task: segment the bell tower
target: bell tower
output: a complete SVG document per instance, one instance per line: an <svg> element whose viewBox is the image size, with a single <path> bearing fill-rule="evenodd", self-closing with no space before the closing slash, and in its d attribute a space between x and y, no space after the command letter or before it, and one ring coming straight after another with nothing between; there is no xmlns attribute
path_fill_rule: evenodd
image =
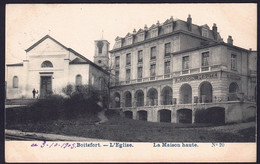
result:
<svg viewBox="0 0 260 164"><path fill-rule="evenodd" d="M106 40L96 40L95 43L94 63L101 67L105 70L109 69L108 68L109 60L109 58L108 54L109 48L110 43Z"/></svg>

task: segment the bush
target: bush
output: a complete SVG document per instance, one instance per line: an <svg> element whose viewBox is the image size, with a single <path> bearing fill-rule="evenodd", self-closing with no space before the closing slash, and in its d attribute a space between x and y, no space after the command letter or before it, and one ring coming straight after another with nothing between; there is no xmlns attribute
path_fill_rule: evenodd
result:
<svg viewBox="0 0 260 164"><path fill-rule="evenodd" d="M72 86L67 86L62 90L69 97L65 98L60 95L54 95L56 94L49 95L43 99L38 99L36 102L29 106L15 109L7 109L6 115L7 119L6 123L9 125L14 125L17 123L35 123L39 121L42 121L58 119L70 119L78 117L84 117L92 115L93 116L103 109L96 103L102 100L100 93L94 88L89 86L85 86L75 87L74 91Z"/></svg>

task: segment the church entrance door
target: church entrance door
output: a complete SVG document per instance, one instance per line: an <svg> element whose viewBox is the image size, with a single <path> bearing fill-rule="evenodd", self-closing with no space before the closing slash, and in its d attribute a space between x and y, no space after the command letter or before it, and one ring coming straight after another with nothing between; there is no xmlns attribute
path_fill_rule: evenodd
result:
<svg viewBox="0 0 260 164"><path fill-rule="evenodd" d="M42 98L46 96L47 95L51 94L52 92L52 83L51 76L41 76L41 82L40 93L40 97Z"/></svg>

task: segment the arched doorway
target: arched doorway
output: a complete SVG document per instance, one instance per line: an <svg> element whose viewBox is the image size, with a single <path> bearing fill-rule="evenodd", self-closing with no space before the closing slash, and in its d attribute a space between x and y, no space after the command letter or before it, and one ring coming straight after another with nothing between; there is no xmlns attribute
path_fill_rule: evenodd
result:
<svg viewBox="0 0 260 164"><path fill-rule="evenodd" d="M160 122L171 122L171 111L167 109L162 109L158 111L158 114Z"/></svg>
<svg viewBox="0 0 260 164"><path fill-rule="evenodd" d="M161 104L164 105L171 105L172 103L172 88L168 86L167 86L163 88L162 93L162 100Z"/></svg>
<svg viewBox="0 0 260 164"><path fill-rule="evenodd" d="M207 124L208 123L218 124L221 123L225 123L225 108L219 107L214 107L206 109Z"/></svg>
<svg viewBox="0 0 260 164"><path fill-rule="evenodd" d="M229 86L229 93L228 100L230 101L234 101L238 100L237 92L239 91L239 88L236 82L232 82Z"/></svg>
<svg viewBox="0 0 260 164"><path fill-rule="evenodd" d="M126 118L132 119L133 117L133 112L131 111L125 111L124 114Z"/></svg>
<svg viewBox="0 0 260 164"><path fill-rule="evenodd" d="M121 98L120 100L120 95L117 91L114 95L114 107L116 108L120 108L120 104Z"/></svg>
<svg viewBox="0 0 260 164"><path fill-rule="evenodd" d="M190 85L188 84L183 84L180 89L180 104L191 104L192 102L192 89Z"/></svg>
<svg viewBox="0 0 260 164"><path fill-rule="evenodd" d="M136 102L136 106L139 107L140 106L144 106L144 94L142 90L138 90L138 92L137 90L135 94Z"/></svg>
<svg viewBox="0 0 260 164"><path fill-rule="evenodd" d="M148 94L148 105L153 106L157 105L158 103L158 93L156 89L155 88L151 88L148 92L147 96Z"/></svg>
<svg viewBox="0 0 260 164"><path fill-rule="evenodd" d="M180 123L192 123L192 110L190 109L180 109L178 110L177 111L177 122Z"/></svg>
<svg viewBox="0 0 260 164"><path fill-rule="evenodd" d="M203 81L200 85L200 90L199 88L200 94L200 102L203 103L211 103L212 101L213 93L212 86L209 82L205 81L204 83Z"/></svg>
<svg viewBox="0 0 260 164"><path fill-rule="evenodd" d="M147 121L147 111L142 110L137 112L137 116L138 120L142 120Z"/></svg>
<svg viewBox="0 0 260 164"><path fill-rule="evenodd" d="M125 107L131 107L132 105L132 96L130 92L128 91L126 91L124 95L125 95Z"/></svg>

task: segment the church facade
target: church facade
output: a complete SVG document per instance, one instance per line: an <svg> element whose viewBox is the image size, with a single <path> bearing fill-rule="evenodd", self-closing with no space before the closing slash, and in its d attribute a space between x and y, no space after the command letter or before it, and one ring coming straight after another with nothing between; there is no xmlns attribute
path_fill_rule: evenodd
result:
<svg viewBox="0 0 260 164"><path fill-rule="evenodd" d="M22 63L12 64L7 64L7 88L6 99L33 98L32 90L38 91L38 97L44 97L49 94L62 94L62 88L69 84L76 86L79 85L91 85L102 90L106 89L104 82L104 78L108 78L109 74L105 69L108 62L108 57L109 43L104 40L95 41L95 57L97 60L97 64L92 62L74 50L65 46L47 34L46 36L41 39L26 50L26 59Z"/></svg>
<svg viewBox="0 0 260 164"><path fill-rule="evenodd" d="M157 122L191 123L207 121L220 122L229 122L240 121L256 116L256 66L257 52L238 47L233 44L233 40L230 35L225 43L218 32L216 24L213 24L212 29L207 25L200 26L193 24L190 14L186 21L171 18L162 23L157 22L148 28L145 24L144 29L135 30L124 37L116 37L114 48L110 51L114 77L111 82L110 96L113 101L110 105L111 109L121 110L124 116L133 119Z"/></svg>

